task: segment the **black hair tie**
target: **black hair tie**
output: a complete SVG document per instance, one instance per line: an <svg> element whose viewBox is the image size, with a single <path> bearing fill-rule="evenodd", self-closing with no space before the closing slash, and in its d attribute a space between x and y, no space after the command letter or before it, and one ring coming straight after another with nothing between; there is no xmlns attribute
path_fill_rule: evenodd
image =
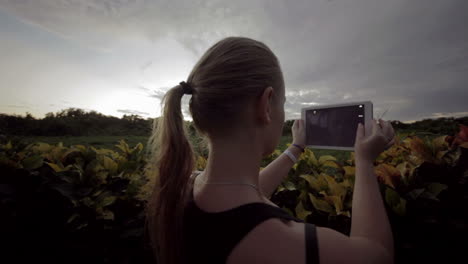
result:
<svg viewBox="0 0 468 264"><path fill-rule="evenodd" d="M193 89L192 88L189 84L184 81L180 82L179 84L182 86L184 94L191 94L193 93Z"/></svg>

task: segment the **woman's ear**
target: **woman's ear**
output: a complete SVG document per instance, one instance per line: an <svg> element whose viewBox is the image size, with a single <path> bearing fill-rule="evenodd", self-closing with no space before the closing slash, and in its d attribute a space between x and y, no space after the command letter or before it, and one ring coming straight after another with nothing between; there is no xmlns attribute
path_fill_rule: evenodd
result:
<svg viewBox="0 0 468 264"><path fill-rule="evenodd" d="M271 105L273 97L273 88L270 86L265 89L261 95L256 103L257 103L256 110L257 112L257 116L261 121L263 125L263 123L267 124L271 122L271 116L272 112Z"/></svg>

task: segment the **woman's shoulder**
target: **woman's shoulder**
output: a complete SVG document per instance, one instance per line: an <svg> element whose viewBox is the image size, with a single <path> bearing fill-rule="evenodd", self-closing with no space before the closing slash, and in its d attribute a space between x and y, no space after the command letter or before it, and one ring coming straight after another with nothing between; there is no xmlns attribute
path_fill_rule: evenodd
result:
<svg viewBox="0 0 468 264"><path fill-rule="evenodd" d="M389 258L387 252L380 244L364 238L357 237L352 238L328 227L318 227L311 223L292 221L282 221L282 219L270 219L263 227L264 235L263 240L263 245L260 251L270 252L271 256L267 255L263 256L267 263L292 263L299 264L322 263L389 263Z"/></svg>
<svg viewBox="0 0 468 264"><path fill-rule="evenodd" d="M272 218L263 222L254 228L234 249L231 253L228 259L228 264L233 263L290 263L301 264L318 263L318 246L315 234L309 234L311 230L315 232L315 225L306 223L277 218ZM306 253L308 258L306 260Z"/></svg>

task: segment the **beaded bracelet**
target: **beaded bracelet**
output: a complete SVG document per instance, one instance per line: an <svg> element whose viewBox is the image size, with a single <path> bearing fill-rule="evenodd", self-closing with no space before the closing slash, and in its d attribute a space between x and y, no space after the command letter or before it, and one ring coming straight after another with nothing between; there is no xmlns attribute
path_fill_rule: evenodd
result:
<svg viewBox="0 0 468 264"><path fill-rule="evenodd" d="M302 153L303 152L306 150L300 146L296 144L291 144L294 146L300 149Z"/></svg>

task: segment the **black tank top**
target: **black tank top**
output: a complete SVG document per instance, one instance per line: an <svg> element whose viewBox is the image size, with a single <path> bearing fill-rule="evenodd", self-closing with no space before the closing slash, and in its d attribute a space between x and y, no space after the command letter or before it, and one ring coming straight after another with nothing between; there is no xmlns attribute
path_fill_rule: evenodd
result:
<svg viewBox="0 0 468 264"><path fill-rule="evenodd" d="M185 208L184 225L183 233L186 253L185 255L186 263L211 263L216 264L226 263L228 256L241 239L262 222L271 218L277 218L295 221L305 223L306 264L319 263L319 259L315 224L306 223L300 219L290 216L287 212L280 208L265 203L257 202L245 204L225 211L213 213L204 211L197 206L194 201L193 188L189 188L191 193L188 203Z"/></svg>

